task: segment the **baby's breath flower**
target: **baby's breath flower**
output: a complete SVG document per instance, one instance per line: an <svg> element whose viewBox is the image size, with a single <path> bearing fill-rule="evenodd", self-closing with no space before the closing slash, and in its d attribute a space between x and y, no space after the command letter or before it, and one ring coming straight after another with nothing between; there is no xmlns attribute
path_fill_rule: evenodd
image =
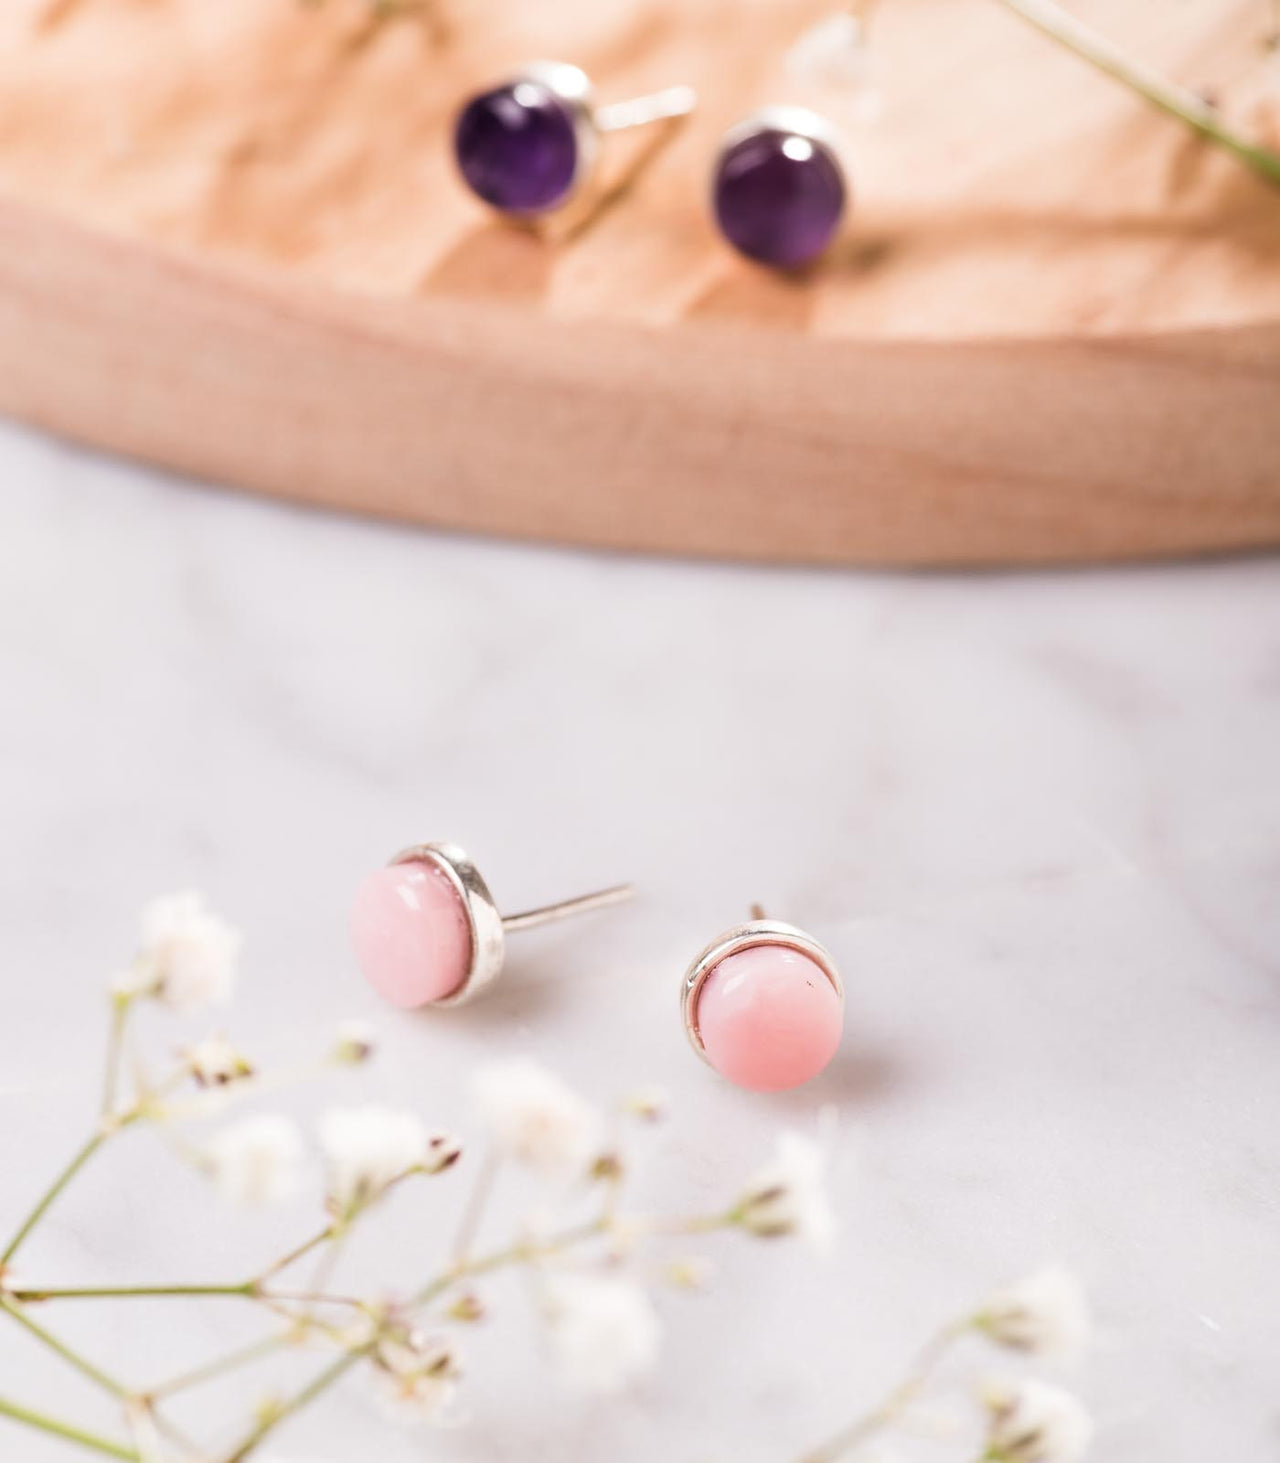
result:
<svg viewBox="0 0 1280 1463"><path fill-rule="evenodd" d="M473 1091L483 1119L501 1153L548 1173L584 1168L597 1149L601 1124L595 1111L559 1078L532 1060L514 1059L481 1067L473 1079Z"/></svg>
<svg viewBox="0 0 1280 1463"><path fill-rule="evenodd" d="M1075 1396L1058 1387L1033 1379L987 1382L982 1389L982 1399L988 1411L987 1458L993 1463L1074 1463L1085 1455L1093 1436L1093 1423L1087 1411Z"/></svg>
<svg viewBox="0 0 1280 1463"><path fill-rule="evenodd" d="M486 1318L487 1310L480 1296L473 1291L463 1291L449 1306L447 1313L450 1318L461 1323L474 1324Z"/></svg>
<svg viewBox="0 0 1280 1463"><path fill-rule="evenodd" d="M609 1262L620 1264L626 1261L651 1233L650 1223L638 1215L617 1214L610 1219L606 1235L606 1257Z"/></svg>
<svg viewBox="0 0 1280 1463"><path fill-rule="evenodd" d="M660 1088L643 1088L630 1093L622 1102L622 1110L625 1115L650 1123L660 1122L667 1114L669 1104L667 1096Z"/></svg>
<svg viewBox="0 0 1280 1463"><path fill-rule="evenodd" d="M296 1188L304 1150L301 1134L291 1119L278 1115L263 1115L246 1119L219 1132L206 1144L202 1156L215 1185L224 1196L233 1202L246 1205L259 1205L279 1202L291 1196Z"/></svg>
<svg viewBox="0 0 1280 1463"><path fill-rule="evenodd" d="M665 1269L665 1278L670 1285L679 1290L690 1291L704 1290L712 1280L713 1268L710 1263L702 1257L691 1256L670 1262Z"/></svg>
<svg viewBox="0 0 1280 1463"><path fill-rule="evenodd" d="M615 1151L606 1151L597 1155L590 1166L589 1177L595 1182L619 1184L625 1176L625 1168L621 1155Z"/></svg>
<svg viewBox="0 0 1280 1463"><path fill-rule="evenodd" d="M202 895L194 892L185 892L152 900L142 911L139 950L131 969L113 983L112 990L117 999L151 996L176 1009L185 1011L226 1002L230 997L241 940L239 933L206 908Z"/></svg>
<svg viewBox="0 0 1280 1463"><path fill-rule="evenodd" d="M343 1065L358 1065L372 1059L376 1049L376 1032L371 1024L360 1020L353 1020L342 1023L335 1034L335 1039L331 1054L331 1060Z"/></svg>
<svg viewBox="0 0 1280 1463"><path fill-rule="evenodd" d="M974 1325L999 1344L1014 1350L1040 1355L1071 1357L1083 1350L1089 1339L1091 1324L1087 1299L1078 1279L1062 1268L1050 1267L1028 1276L1018 1283L994 1293L976 1315Z"/></svg>
<svg viewBox="0 0 1280 1463"><path fill-rule="evenodd" d="M391 1183L412 1172L437 1172L458 1157L458 1148L442 1137L430 1138L420 1121L412 1114L372 1104L359 1107L330 1110L319 1124L319 1141L328 1165L328 1196L339 1213L348 1214L378 1198Z"/></svg>
<svg viewBox="0 0 1280 1463"><path fill-rule="evenodd" d="M438 1174L453 1166L461 1158L463 1150L461 1143L450 1135L443 1133L433 1133L427 1138L426 1153L422 1165L423 1171L429 1175Z"/></svg>
<svg viewBox="0 0 1280 1463"><path fill-rule="evenodd" d="M853 90L866 84L868 63L865 24L851 9L843 9L820 21L801 35L786 54L785 63L789 72L801 80Z"/></svg>
<svg viewBox="0 0 1280 1463"><path fill-rule="evenodd" d="M621 1277L564 1274L553 1277L546 1286L544 1309L552 1355L564 1379L577 1390L592 1393L608 1393L620 1390L655 1363L662 1329L648 1296L637 1284Z"/></svg>
<svg viewBox="0 0 1280 1463"><path fill-rule="evenodd" d="M250 1061L223 1037L214 1035L181 1052L184 1064L199 1086L225 1086L253 1075L254 1069Z"/></svg>
<svg viewBox="0 0 1280 1463"><path fill-rule="evenodd" d="M829 1249L835 1230L835 1220L826 1192L825 1177L826 1161L824 1151L813 1141L793 1132L780 1134L775 1160L759 1172L733 1210L734 1219L753 1235L768 1238L797 1234L819 1250Z"/></svg>
<svg viewBox="0 0 1280 1463"><path fill-rule="evenodd" d="M405 1420L438 1421L455 1396L461 1372L456 1352L445 1342L426 1338L416 1331L404 1331L382 1338L374 1353L375 1365L384 1385L384 1396L397 1414Z"/></svg>

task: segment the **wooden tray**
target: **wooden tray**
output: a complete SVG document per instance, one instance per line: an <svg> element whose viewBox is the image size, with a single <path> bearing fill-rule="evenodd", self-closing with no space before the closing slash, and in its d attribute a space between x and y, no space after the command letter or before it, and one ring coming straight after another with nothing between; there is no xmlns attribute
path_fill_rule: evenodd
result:
<svg viewBox="0 0 1280 1463"><path fill-rule="evenodd" d="M708 229L703 202L708 161L720 130L755 104L803 99L780 59L789 39L829 7L820 0L675 0L641 7L579 0L536 6L453 0L446 40L410 20L370 27L359 0L11 0L0 19L0 409L70 437L215 480L309 502L490 533L627 548L791 561L908 563L1043 562L1225 550L1280 542L1280 196L1029 31L992 0L886 0L877 37L885 109L876 125L855 128L857 225L849 245L809 280L778 280L731 257ZM603 100L686 79L703 92L701 114L578 231L548 240L495 223L455 185L444 139L459 96L526 58L576 60L595 76ZM1255 55L1265 8L1238 0L1076 0L1077 12L1183 81L1221 89L1233 113L1253 106L1265 79ZM621 177L631 157L615 151L609 177Z"/></svg>

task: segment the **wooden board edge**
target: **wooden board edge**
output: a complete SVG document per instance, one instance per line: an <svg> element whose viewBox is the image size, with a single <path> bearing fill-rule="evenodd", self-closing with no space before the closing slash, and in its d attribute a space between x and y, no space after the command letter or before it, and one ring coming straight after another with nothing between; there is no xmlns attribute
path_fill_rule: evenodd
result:
<svg viewBox="0 0 1280 1463"><path fill-rule="evenodd" d="M616 549L782 562L903 565L1050 564L1226 552L1280 544L1280 322L1152 336L1033 340L858 343L707 324L656 331L547 319L531 309L437 297L400 301L337 293L108 234L0 197L0 411L73 440L189 475L305 503L454 529Z"/></svg>

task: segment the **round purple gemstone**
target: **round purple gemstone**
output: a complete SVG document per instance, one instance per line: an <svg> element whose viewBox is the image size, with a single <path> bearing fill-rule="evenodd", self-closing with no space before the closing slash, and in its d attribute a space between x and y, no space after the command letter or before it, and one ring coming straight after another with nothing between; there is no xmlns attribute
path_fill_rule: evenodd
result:
<svg viewBox="0 0 1280 1463"><path fill-rule="evenodd" d="M522 80L475 97L462 110L455 128L455 154L463 177L477 196L501 211L518 215L537 215L556 207L568 196L574 184L579 160L578 134L574 111L541 82Z"/></svg>
<svg viewBox="0 0 1280 1463"><path fill-rule="evenodd" d="M825 144L800 134L783 130L762 130L735 143L722 153L714 180L713 201L717 223L728 241L745 256L768 265L790 269L809 263L826 249L837 232L846 204L846 190L842 168Z"/></svg>

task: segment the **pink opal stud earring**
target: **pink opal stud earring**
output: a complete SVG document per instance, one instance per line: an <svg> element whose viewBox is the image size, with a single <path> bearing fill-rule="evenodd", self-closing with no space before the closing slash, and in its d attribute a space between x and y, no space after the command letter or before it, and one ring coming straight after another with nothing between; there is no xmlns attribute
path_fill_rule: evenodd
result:
<svg viewBox="0 0 1280 1463"><path fill-rule="evenodd" d="M370 984L390 1003L403 1008L461 1005L495 982L503 966L506 934L620 902L632 895L631 885L618 886L567 901L503 918L476 866L463 849L448 843L426 843L407 848L362 881L356 893L351 928L357 961Z"/></svg>
<svg viewBox="0 0 1280 1463"><path fill-rule="evenodd" d="M808 934L788 924L765 918L757 907L751 921L728 930L709 944L696 958L682 979L681 1006L685 1029L696 1052L729 1081L748 1089L767 1092L796 1088L815 1077L829 1064L839 1045L843 1031L844 999L842 982L831 954Z"/></svg>

